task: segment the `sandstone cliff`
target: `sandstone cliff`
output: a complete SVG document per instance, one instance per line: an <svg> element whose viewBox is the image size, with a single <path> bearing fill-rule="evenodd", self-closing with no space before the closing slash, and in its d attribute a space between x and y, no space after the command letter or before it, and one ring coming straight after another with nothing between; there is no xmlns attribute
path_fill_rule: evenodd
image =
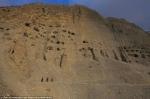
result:
<svg viewBox="0 0 150 99"><path fill-rule="evenodd" d="M106 19L94 11L85 7L76 5L74 6L66 6L34 4L35 5L26 5L18 7L4 7L0 8L0 84L0 96L51 96L55 99L149 99L150 97L150 36L139 27L122 19L110 18Z"/></svg>

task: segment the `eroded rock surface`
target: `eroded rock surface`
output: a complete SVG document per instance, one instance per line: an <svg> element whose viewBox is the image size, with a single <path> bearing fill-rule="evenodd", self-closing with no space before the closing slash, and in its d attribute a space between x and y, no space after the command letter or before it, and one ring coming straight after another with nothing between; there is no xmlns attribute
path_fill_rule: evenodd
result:
<svg viewBox="0 0 150 99"><path fill-rule="evenodd" d="M150 36L139 27L122 19L110 18L106 19L104 18L94 11L82 6L59 6L49 5L36 4L32 5L28 5L17 7L0 8L0 71L1 69L0 78L0 96L51 96L55 99L150 99Z"/></svg>

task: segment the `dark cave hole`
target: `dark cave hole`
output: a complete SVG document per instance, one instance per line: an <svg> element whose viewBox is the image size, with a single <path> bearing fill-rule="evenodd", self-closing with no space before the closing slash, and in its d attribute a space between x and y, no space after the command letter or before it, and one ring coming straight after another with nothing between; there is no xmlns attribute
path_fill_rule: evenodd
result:
<svg viewBox="0 0 150 99"><path fill-rule="evenodd" d="M47 49L49 50L53 50L53 47L52 46L48 46Z"/></svg>
<svg viewBox="0 0 150 99"><path fill-rule="evenodd" d="M87 43L89 42L84 40L83 43Z"/></svg>
<svg viewBox="0 0 150 99"><path fill-rule="evenodd" d="M54 82L54 79L52 77L50 81L53 82Z"/></svg>
<svg viewBox="0 0 150 99"><path fill-rule="evenodd" d="M58 44L60 44L60 41L55 42Z"/></svg>
<svg viewBox="0 0 150 99"><path fill-rule="evenodd" d="M39 32L39 29L36 27L34 27L34 30L38 32Z"/></svg>
<svg viewBox="0 0 150 99"><path fill-rule="evenodd" d="M47 82L49 82L49 78L47 76L46 81Z"/></svg>
<svg viewBox="0 0 150 99"><path fill-rule="evenodd" d="M30 27L30 23L25 23L25 26Z"/></svg>
<svg viewBox="0 0 150 99"><path fill-rule="evenodd" d="M56 38L56 36L54 35L50 36L53 38Z"/></svg>
<svg viewBox="0 0 150 99"><path fill-rule="evenodd" d="M28 37L28 35L25 31L24 36L27 37Z"/></svg>
<svg viewBox="0 0 150 99"><path fill-rule="evenodd" d="M42 81L44 80L42 76L41 82L44 82Z"/></svg>
<svg viewBox="0 0 150 99"><path fill-rule="evenodd" d="M62 30L64 32L68 32L66 30Z"/></svg>
<svg viewBox="0 0 150 99"><path fill-rule="evenodd" d="M57 51L60 51L60 48L57 48Z"/></svg>

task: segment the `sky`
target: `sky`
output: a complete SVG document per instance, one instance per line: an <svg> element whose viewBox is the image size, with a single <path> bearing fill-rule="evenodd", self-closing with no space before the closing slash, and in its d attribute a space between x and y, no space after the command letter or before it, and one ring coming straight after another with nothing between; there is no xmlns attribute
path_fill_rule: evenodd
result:
<svg viewBox="0 0 150 99"><path fill-rule="evenodd" d="M131 22L138 24L141 27L145 30L148 31L150 31L150 0L0 0L0 6L7 6L16 5L20 5L28 3L43 2L41 3L52 4L78 4L88 6L88 7L93 9L100 13L102 15L106 17L112 16L113 17L124 18Z"/></svg>

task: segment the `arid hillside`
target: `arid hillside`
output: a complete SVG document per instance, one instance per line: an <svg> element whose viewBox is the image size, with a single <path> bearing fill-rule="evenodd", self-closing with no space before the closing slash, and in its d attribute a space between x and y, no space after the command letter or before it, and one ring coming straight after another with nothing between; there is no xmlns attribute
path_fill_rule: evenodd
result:
<svg viewBox="0 0 150 99"><path fill-rule="evenodd" d="M149 34L134 24L123 19L111 18L105 18L94 11L86 7L77 5L71 6L52 5L34 4L15 7L1 7L0 10L0 82L0 96L50 96L54 99L150 99L150 38Z"/></svg>

